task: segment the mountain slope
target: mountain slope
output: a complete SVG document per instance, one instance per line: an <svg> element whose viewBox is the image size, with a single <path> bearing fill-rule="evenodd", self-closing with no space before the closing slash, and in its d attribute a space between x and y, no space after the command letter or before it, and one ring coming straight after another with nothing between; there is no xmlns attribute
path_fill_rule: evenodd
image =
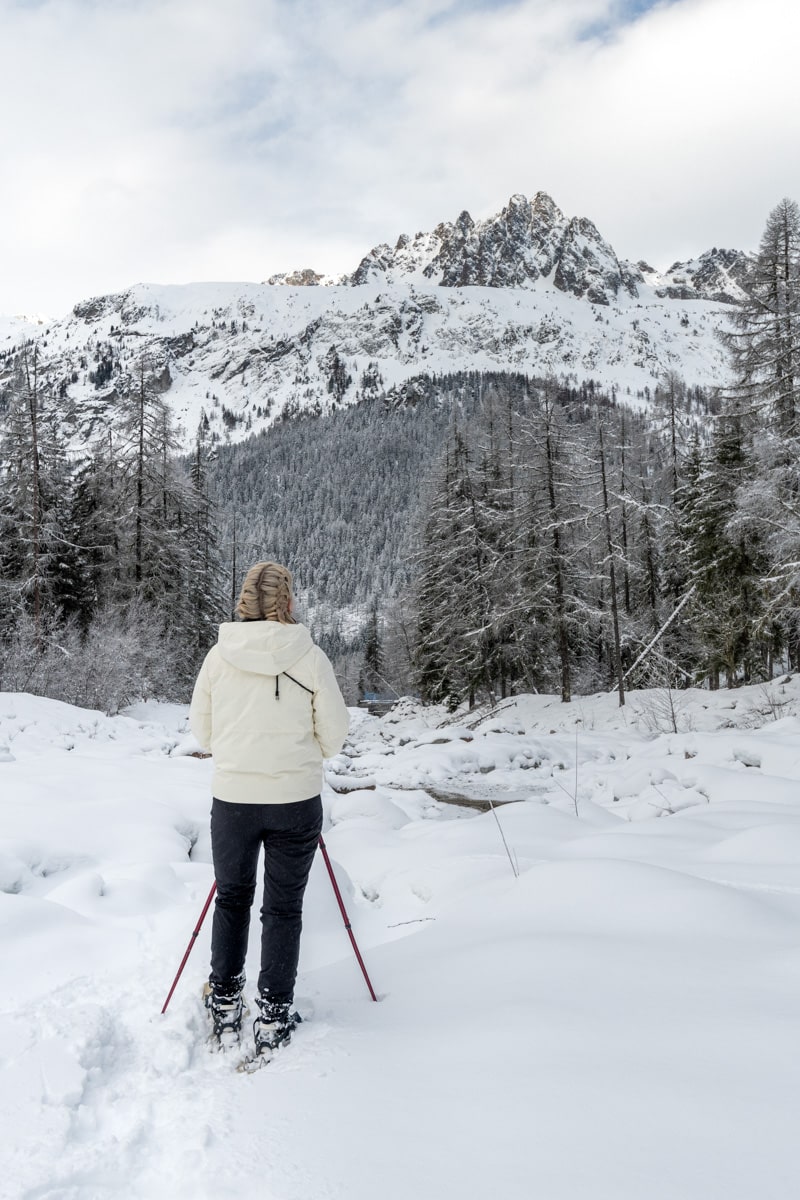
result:
<svg viewBox="0 0 800 1200"><path fill-rule="evenodd" d="M717 335L746 281L748 257L739 251L712 250L691 263L676 264L665 274L621 260L588 218L567 218L548 196L541 192L532 200L515 195L497 217L476 222L465 212L454 222L372 250L352 274L334 282L307 269L265 283L202 283L178 286L138 285L124 292L80 302L66 319L49 324L37 337L42 362L71 416L76 440L84 441L104 423L143 354L168 393L189 445L201 420L215 439L236 441L271 424L278 416L306 411L320 412L401 386L413 376L467 370L554 374L578 383L591 378L607 389L637 396L672 369L692 385L713 386L725 380L725 360ZM11 377L11 356L6 353L0 386Z"/></svg>

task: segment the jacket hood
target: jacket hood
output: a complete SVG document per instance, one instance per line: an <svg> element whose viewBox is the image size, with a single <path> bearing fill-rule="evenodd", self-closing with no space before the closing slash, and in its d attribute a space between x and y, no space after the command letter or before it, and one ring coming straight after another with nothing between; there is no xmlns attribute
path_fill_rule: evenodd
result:
<svg viewBox="0 0 800 1200"><path fill-rule="evenodd" d="M274 676L291 669L312 647L313 643L308 629L302 624L288 625L269 620L224 623L219 626L218 648L223 659L236 668L251 673Z"/></svg>

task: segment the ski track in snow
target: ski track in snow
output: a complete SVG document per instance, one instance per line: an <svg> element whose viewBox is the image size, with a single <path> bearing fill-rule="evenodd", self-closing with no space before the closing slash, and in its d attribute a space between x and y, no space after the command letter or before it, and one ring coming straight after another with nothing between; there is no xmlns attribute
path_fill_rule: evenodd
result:
<svg viewBox="0 0 800 1200"><path fill-rule="evenodd" d="M165 1016L159 1011L212 880L207 828L209 763L191 759L183 708L147 704L113 719L33 697L0 695L3 838L0 842L0 911L5 967L0 1035L0 1198L11 1200L203 1200L228 1194L270 1200L436 1200L448 1190L478 1200L497 1192L512 1200L789 1200L797 1194L797 994L800 989L800 679L759 691L681 693L679 731L658 731L659 695L640 693L620 712L613 697L589 697L564 707L547 697L521 697L492 714L446 714L404 702L382 721L355 712L349 748L328 765L326 840L381 1004L369 1002L319 858L308 890L297 1007L309 1017L269 1065L251 1076L235 1073L238 1052L210 1053L199 990L207 968L210 915ZM498 801L495 815L435 801L427 790ZM247 976L257 975L258 938L253 930ZM496 826L498 819L520 875L516 879Z"/></svg>

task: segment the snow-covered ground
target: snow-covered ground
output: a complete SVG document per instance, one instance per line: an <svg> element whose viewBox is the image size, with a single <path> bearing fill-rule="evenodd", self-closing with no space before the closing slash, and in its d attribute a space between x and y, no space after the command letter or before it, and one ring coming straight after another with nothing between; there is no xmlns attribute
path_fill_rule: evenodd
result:
<svg viewBox="0 0 800 1200"><path fill-rule="evenodd" d="M489 715L423 711L406 700L383 720L356 713L347 750L328 766L326 838L380 1002L369 1001L320 859L308 892L298 1003L308 1019L273 1063L251 1077L234 1072L234 1058L207 1051L199 993L207 968L210 921L204 928L166 1015L159 1012L212 881L208 827L210 762L192 757L183 708L145 704L114 718L23 695L0 695L0 908L2 967L0 1196L13 1200L369 1200L487 1200L791 1200L800 1187L797 1141L800 1005L800 678L733 692L637 693L621 711L614 696L584 698L564 707L551 697L518 697ZM493 812L444 802L445 797L497 802Z"/></svg>

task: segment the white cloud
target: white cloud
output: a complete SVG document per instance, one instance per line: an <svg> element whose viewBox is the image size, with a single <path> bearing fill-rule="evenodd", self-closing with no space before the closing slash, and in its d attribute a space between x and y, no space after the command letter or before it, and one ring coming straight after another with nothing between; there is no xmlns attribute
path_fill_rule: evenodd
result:
<svg viewBox="0 0 800 1200"><path fill-rule="evenodd" d="M521 0L502 4L440 0L343 0L335 5L316 0L130 0L114 3L51 0L35 6L0 0L6 54L0 82L0 260L0 311L62 310L81 297L147 279L164 282L206 278L263 278L274 271L305 265L336 271L350 269L373 243L454 218L465 206L477 216L497 211L512 192L548 190L566 212L590 216L623 256L648 258L661 265L716 244L753 246L770 208L785 194L800 196L800 165L796 153L795 50L800 19L793 0L672 0L631 19L631 0Z"/></svg>

